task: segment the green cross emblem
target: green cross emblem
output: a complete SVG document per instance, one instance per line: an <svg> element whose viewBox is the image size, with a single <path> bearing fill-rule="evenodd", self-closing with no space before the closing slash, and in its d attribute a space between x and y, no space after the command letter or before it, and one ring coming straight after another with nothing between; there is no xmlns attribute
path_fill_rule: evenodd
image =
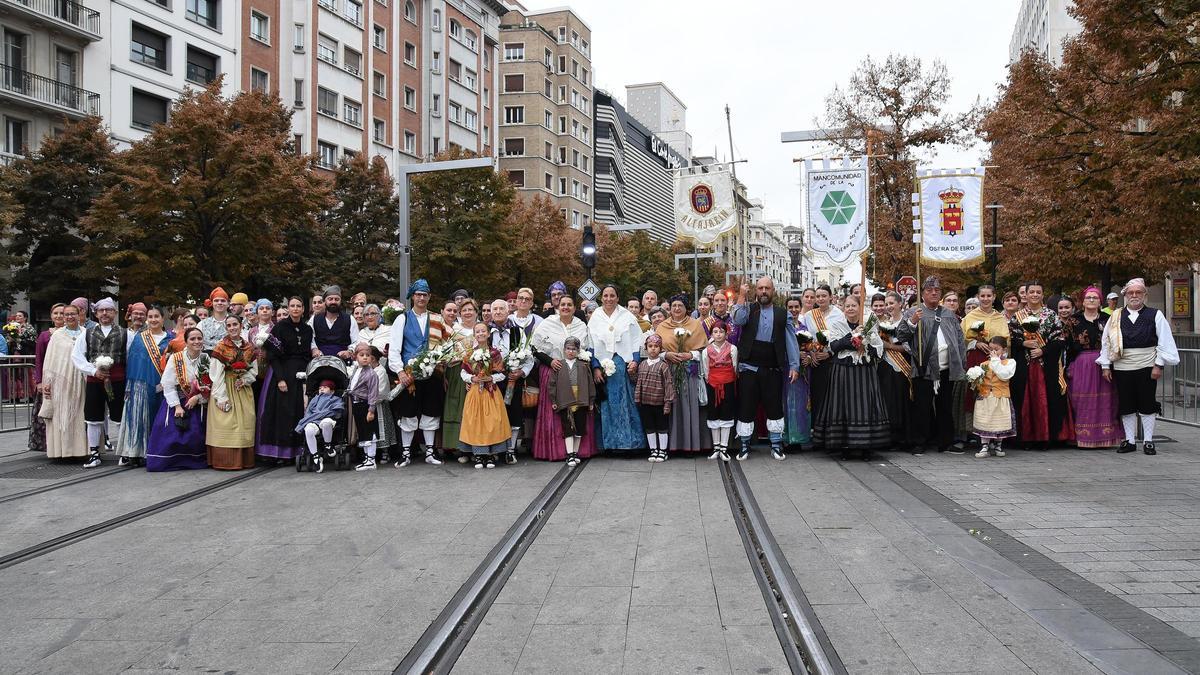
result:
<svg viewBox="0 0 1200 675"><path fill-rule="evenodd" d="M848 223L855 213L856 205L848 192L839 190L827 193L822 202L820 208L821 213L831 225L843 225Z"/></svg>

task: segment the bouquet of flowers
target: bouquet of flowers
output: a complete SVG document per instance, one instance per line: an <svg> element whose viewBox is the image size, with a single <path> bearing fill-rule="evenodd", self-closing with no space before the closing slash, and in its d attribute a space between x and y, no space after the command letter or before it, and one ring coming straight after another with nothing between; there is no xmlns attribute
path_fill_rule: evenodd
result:
<svg viewBox="0 0 1200 675"><path fill-rule="evenodd" d="M592 352L588 350L584 349L580 349L577 356L578 359L586 363L590 364L592 357Z"/></svg>
<svg viewBox="0 0 1200 675"><path fill-rule="evenodd" d="M989 365L985 363L973 367L967 370L966 376L969 387L974 390L978 390L982 382L984 377L989 370Z"/></svg>
<svg viewBox="0 0 1200 675"><path fill-rule="evenodd" d="M209 373L210 359L209 355L201 353L198 362L198 369L196 383L189 393L188 398L199 393L202 397L207 398L211 395L212 385L212 381Z"/></svg>
<svg viewBox="0 0 1200 675"><path fill-rule="evenodd" d="M244 361L239 359L231 363L229 368L235 376L235 378L240 378L248 372L250 366Z"/></svg>
<svg viewBox="0 0 1200 675"><path fill-rule="evenodd" d="M521 369L523 365L532 355L532 350L524 340L518 347L509 351L505 358L504 363L506 370L511 372ZM509 386L506 390L504 396L504 401L505 405L511 404L515 387Z"/></svg>
<svg viewBox="0 0 1200 675"><path fill-rule="evenodd" d="M453 341L446 341L431 349L427 344L405 364L404 371L412 378L414 382L409 384L408 391L415 394L415 380L427 380L432 377L438 366L444 365L454 360L458 353L457 344Z"/></svg>
<svg viewBox="0 0 1200 675"><path fill-rule="evenodd" d="M382 319L383 325L391 326L394 322L396 318L402 311L392 307L384 307L382 311Z"/></svg>
<svg viewBox="0 0 1200 675"><path fill-rule="evenodd" d="M473 375L484 375L489 376L489 381L485 383L480 383L480 391L488 389L494 385L490 380L492 360L492 349L477 348L472 351L469 357L468 362L469 369Z"/></svg>
<svg viewBox="0 0 1200 675"><path fill-rule="evenodd" d="M675 352L682 353L690 351L686 347L688 338L692 336L692 331L682 327L673 328L673 334L675 338ZM686 370L687 366L683 363L672 364L672 372L676 391L682 391L685 385L687 375Z"/></svg>
<svg viewBox="0 0 1200 675"><path fill-rule="evenodd" d="M818 330L815 337L817 343L820 348L827 347L829 343L829 340L826 334L822 331Z"/></svg>
<svg viewBox="0 0 1200 675"><path fill-rule="evenodd" d="M794 332L800 349L806 349L808 345L814 341L814 336L806 330L801 329Z"/></svg>
<svg viewBox="0 0 1200 675"><path fill-rule="evenodd" d="M984 341L988 339L988 337L984 321L980 320L972 323L968 327L970 335L974 335L977 341Z"/></svg>
<svg viewBox="0 0 1200 675"><path fill-rule="evenodd" d="M869 314L863 324L853 330L852 333L851 343L857 352L866 356L869 360L870 356L867 352L868 344L866 336L870 335L871 331L877 329L878 319L874 314Z"/></svg>
<svg viewBox="0 0 1200 675"><path fill-rule="evenodd" d="M882 320L878 322L878 328L881 335L889 340L894 339L897 334L898 326L898 322L882 321Z"/></svg>
<svg viewBox="0 0 1200 675"><path fill-rule="evenodd" d="M600 366L606 377L612 377L616 372L617 368L614 360L610 359L604 359L600 361Z"/></svg>
<svg viewBox="0 0 1200 675"><path fill-rule="evenodd" d="M101 355L96 357L93 363L97 370L102 370L107 371L113 366L114 362L112 358L108 356ZM114 395L110 379L104 379L104 388L106 396L110 401L114 399Z"/></svg>
<svg viewBox="0 0 1200 675"><path fill-rule="evenodd" d="M264 345L268 340L271 336L270 332L262 330L255 334L254 343L257 348L262 349Z"/></svg>

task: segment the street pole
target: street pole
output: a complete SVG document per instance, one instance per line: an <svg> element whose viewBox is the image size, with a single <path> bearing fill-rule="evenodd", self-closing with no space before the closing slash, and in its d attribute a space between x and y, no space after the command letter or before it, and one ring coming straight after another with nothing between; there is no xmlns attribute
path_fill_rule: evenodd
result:
<svg viewBox="0 0 1200 675"><path fill-rule="evenodd" d="M699 294L698 277L698 251L694 241L693 243L693 280L694 292L692 299L694 305L698 305Z"/></svg>
<svg viewBox="0 0 1200 675"><path fill-rule="evenodd" d="M738 203L736 164L731 127L730 107L726 103L725 110L730 156L730 167L734 181L733 190L735 213L737 214L739 235L741 242L741 249L740 253L742 274L742 283L748 283L749 264L748 259L748 244L746 240L745 224Z"/></svg>
<svg viewBox="0 0 1200 675"><path fill-rule="evenodd" d="M992 269L991 270L991 285L995 288L997 281L997 275L999 248L998 235L998 212L1001 207L998 203L993 203L986 206L991 212L992 230L991 245L992 249L991 254Z"/></svg>

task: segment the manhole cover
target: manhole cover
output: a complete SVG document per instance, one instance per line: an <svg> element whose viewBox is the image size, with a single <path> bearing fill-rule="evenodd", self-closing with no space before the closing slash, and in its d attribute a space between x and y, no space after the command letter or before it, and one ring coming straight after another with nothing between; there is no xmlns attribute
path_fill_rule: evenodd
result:
<svg viewBox="0 0 1200 675"><path fill-rule="evenodd" d="M82 467L82 457L79 464L41 464L0 474L0 479L57 479L77 475L85 471Z"/></svg>

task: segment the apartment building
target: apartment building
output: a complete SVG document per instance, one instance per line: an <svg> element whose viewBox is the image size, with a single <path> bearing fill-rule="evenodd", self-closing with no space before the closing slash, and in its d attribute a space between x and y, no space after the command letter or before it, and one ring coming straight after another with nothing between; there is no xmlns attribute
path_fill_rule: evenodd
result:
<svg viewBox="0 0 1200 675"><path fill-rule="evenodd" d="M746 238L749 251L750 275L752 279L764 276L770 277L775 283L777 292L785 297L790 294L792 281L791 256L788 244L785 239L783 222L776 220L769 220L764 217L764 207L761 199L752 199L748 214L749 220L746 226Z"/></svg>
<svg viewBox="0 0 1200 675"><path fill-rule="evenodd" d="M590 225L594 218L593 83L590 28L568 7L532 13L515 2L515 8L503 15L500 31L502 49L498 152L500 170L506 173L522 196L543 195L555 201L569 224L576 229Z"/></svg>
<svg viewBox="0 0 1200 675"><path fill-rule="evenodd" d="M1044 57L1054 66L1062 65L1063 41L1081 32L1081 25L1069 12L1073 0L1022 0L1009 46L1009 63L1017 61L1025 49L1032 49Z"/></svg>

